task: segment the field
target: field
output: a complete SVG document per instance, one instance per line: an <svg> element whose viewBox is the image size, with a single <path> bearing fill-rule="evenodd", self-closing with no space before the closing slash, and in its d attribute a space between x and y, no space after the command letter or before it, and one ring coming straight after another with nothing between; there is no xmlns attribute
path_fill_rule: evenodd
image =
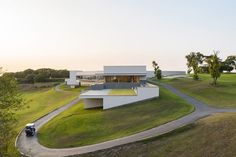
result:
<svg viewBox="0 0 236 157"><path fill-rule="evenodd" d="M131 89L112 89L109 93L109 95L127 95L125 96L129 95L128 96L136 95L135 91Z"/></svg>
<svg viewBox="0 0 236 157"><path fill-rule="evenodd" d="M219 80L218 81L218 85L214 87L210 85L211 81L212 81L209 75L205 74L201 74L200 77L201 79L197 81L192 80L194 79L188 78L181 78L167 79L163 79L162 81L175 87L181 91L203 102L212 106L223 108L235 108L236 106L236 74L222 74Z"/></svg>
<svg viewBox="0 0 236 157"><path fill-rule="evenodd" d="M73 147L80 146L97 143L133 134L141 131L146 130L165 123L181 117L193 111L194 108L178 97L170 92L160 87L161 91L161 96L158 98L150 100L116 108L107 110L97 109L91 109L85 110L83 107L83 101L80 102L64 112L59 115L52 120L41 128L38 135L40 143L48 147L60 148L67 147Z"/></svg>
<svg viewBox="0 0 236 157"><path fill-rule="evenodd" d="M235 156L236 152L235 146L236 144L236 133L235 135L236 127L236 114L230 113L226 113L222 114L216 114L212 116L202 119L195 123L176 130L164 135L146 140L112 148L91 153L80 155L80 157L95 157L99 156L108 157L116 157L120 156L125 157L135 157L139 156L146 157L177 157L175 156L182 157L231 157Z"/></svg>

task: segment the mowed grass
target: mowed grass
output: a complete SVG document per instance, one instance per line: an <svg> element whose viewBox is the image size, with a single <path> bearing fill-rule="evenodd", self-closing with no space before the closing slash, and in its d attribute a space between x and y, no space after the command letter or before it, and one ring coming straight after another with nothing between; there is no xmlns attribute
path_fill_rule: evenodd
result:
<svg viewBox="0 0 236 157"><path fill-rule="evenodd" d="M53 87L51 88L43 88L25 91L21 93L23 97L26 101L26 103L25 107L17 112L18 125L16 130L18 131L24 127L27 123L31 122L57 108L71 101L77 97L79 96L79 92L72 92L68 91L62 92L57 92Z"/></svg>
<svg viewBox="0 0 236 157"><path fill-rule="evenodd" d="M129 96L136 95L135 91L132 89L112 89L109 93L109 95L124 95Z"/></svg>
<svg viewBox="0 0 236 157"><path fill-rule="evenodd" d="M120 156L125 157L135 157L139 156L146 157L202 157L234 157L236 153L235 145L236 145L236 113L222 113L220 114L216 114L212 116L204 118L193 124L191 124L161 136L138 142L95 152L87 154L80 155L80 157L93 157L97 156L110 157L116 157Z"/></svg>
<svg viewBox="0 0 236 157"><path fill-rule="evenodd" d="M88 86L82 86L74 88L70 88L72 87L65 85L67 84L64 84L60 86L60 90L61 89L65 91L78 92L80 93L81 92L88 89Z"/></svg>
<svg viewBox="0 0 236 157"><path fill-rule="evenodd" d="M171 85L172 85L181 91L203 102L212 106L223 108L235 108L236 106L236 74L222 74L218 81L218 86L213 86L209 84L212 82L210 75L206 74L201 74L200 76L200 80L196 81L195 81L191 78L183 78L167 79L163 79L162 81Z"/></svg>
<svg viewBox="0 0 236 157"><path fill-rule="evenodd" d="M194 110L193 106L190 105L172 93L163 88L160 88L160 92L161 94L159 98L154 99L129 105L107 110L97 109L93 109L85 110L83 105L83 101L80 102L59 115L50 121L40 129L38 134L39 142L45 146L53 148L58 148L71 147L82 146L101 142L122 137L146 130L179 118L187 114L188 114Z"/></svg>
<svg viewBox="0 0 236 157"><path fill-rule="evenodd" d="M59 107L64 105L79 96L79 92L77 91L71 91L59 92L55 91L54 86L52 83L48 83L40 84L36 83L38 84L30 85L31 84L25 85L20 85L20 90L24 99L25 99L26 103L23 109L18 111L17 110L16 117L18 121L18 122L15 128L16 133L15 138L20 131L20 130L24 128L26 124L31 122L52 111ZM14 137L12 140L11 138L11 144L9 148L10 152L14 152L14 156L20 156L16 149L14 145L15 139Z"/></svg>

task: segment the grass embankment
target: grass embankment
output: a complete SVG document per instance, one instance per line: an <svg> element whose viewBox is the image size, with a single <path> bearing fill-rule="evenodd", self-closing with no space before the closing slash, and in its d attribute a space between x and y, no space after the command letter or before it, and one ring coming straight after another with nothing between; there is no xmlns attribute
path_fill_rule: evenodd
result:
<svg viewBox="0 0 236 157"><path fill-rule="evenodd" d="M56 92L53 86L56 84L50 83L38 83L36 84L20 85L20 89L22 93L22 95L25 99L27 103L26 103L25 107L21 110L17 111L17 115L16 117L18 121L18 123L15 129L17 133L22 129L24 128L25 124L26 124L35 120L46 114L51 111L63 105L64 105L74 99L79 95L80 88L77 88L69 91L61 92ZM11 149L11 151L16 152L16 150L14 146L15 139L16 138L12 139L12 144L9 149ZM15 156L19 155L20 156L19 154L15 154Z"/></svg>
<svg viewBox="0 0 236 157"><path fill-rule="evenodd" d="M212 106L223 108L235 108L236 106L236 74L222 74L218 81L218 86L213 86L209 84L212 82L212 78L207 74L201 74L200 76L200 80L196 81L195 81L191 78L181 78L167 79L163 79L162 81L175 87L181 91L203 102Z"/></svg>
<svg viewBox="0 0 236 157"><path fill-rule="evenodd" d="M18 121L17 130L18 131L24 127L26 123L32 122L33 121L42 116L59 107L71 101L77 97L78 97L79 93L77 92L58 92L53 88L40 88L42 89L38 89L26 91L23 92L23 96L27 103L25 108L17 112L17 117Z"/></svg>
<svg viewBox="0 0 236 157"><path fill-rule="evenodd" d="M116 96L114 95L118 95L123 96L121 95L129 96L136 95L135 91L131 89L112 89L109 93L109 95L114 96L112 95Z"/></svg>
<svg viewBox="0 0 236 157"><path fill-rule="evenodd" d="M48 147L53 147L57 148L70 147L80 146L97 143L129 135L149 129L176 119L192 112L194 108L183 100L178 97L172 93L160 87L160 97L155 99L128 105L108 110L97 109L93 109L85 110L82 101L60 114L41 128L38 135L40 143Z"/></svg>
<svg viewBox="0 0 236 157"><path fill-rule="evenodd" d="M231 157L235 156L236 152L235 146L236 144L236 133L235 135L236 127L236 114L230 113L221 113L200 120L196 123L189 125L171 132L164 135L146 140L112 148L91 153L79 155L81 157L94 157L98 156L109 157L115 157L119 156L126 157L135 157L139 156L146 157L177 157L175 156L182 157Z"/></svg>

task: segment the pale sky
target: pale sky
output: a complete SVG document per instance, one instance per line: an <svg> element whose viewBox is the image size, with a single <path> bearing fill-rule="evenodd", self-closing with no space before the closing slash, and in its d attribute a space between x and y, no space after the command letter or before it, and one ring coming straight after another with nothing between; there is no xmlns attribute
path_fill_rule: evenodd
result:
<svg viewBox="0 0 236 157"><path fill-rule="evenodd" d="M17 71L32 68L34 69L46 67L59 69L80 70L101 70L104 65L147 65L151 70L151 62L156 59L162 70L186 70L186 64L185 55L192 51L199 51L206 54L210 54L214 50L219 50L221 58L225 58L228 55L236 55L236 0L0 0L0 66L9 71Z"/></svg>

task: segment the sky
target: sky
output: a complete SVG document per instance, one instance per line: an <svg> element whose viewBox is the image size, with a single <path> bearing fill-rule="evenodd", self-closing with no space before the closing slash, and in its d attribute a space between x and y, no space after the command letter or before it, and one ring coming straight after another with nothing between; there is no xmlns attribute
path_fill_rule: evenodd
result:
<svg viewBox="0 0 236 157"><path fill-rule="evenodd" d="M49 68L75 70L102 70L103 65L147 65L147 69L152 69L152 61L156 60L162 70L186 70L186 62L185 55L191 52L199 51L205 54L210 54L215 50L220 51L219 56L224 59L229 55L236 55L236 0L0 0L0 67L7 71L18 71L30 68L34 69L41 68Z"/></svg>

